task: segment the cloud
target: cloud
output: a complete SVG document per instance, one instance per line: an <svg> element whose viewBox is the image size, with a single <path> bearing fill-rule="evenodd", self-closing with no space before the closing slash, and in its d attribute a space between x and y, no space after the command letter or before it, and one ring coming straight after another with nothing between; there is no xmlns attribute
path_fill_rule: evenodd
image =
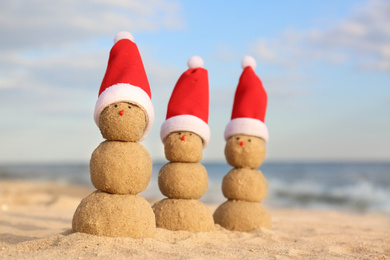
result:
<svg viewBox="0 0 390 260"><path fill-rule="evenodd" d="M366 68L381 70L390 70L390 38L390 15L390 2L386 1L372 0L365 6L356 10L348 19L341 21L337 27L331 28L321 33L309 33L309 40L313 43L325 49L336 50L342 50L348 53L351 60L355 57L359 65Z"/></svg>
<svg viewBox="0 0 390 260"><path fill-rule="evenodd" d="M54 2L46 0L28 1L16 0L3 2L0 11L0 107L1 134L4 138L4 148L11 147L12 153L8 153L6 148L0 155L2 161L20 158L27 160L41 159L54 160L76 160L88 158L89 144L96 145L101 139L99 132L93 124L92 115L100 84L105 71L114 33L123 30L149 32L182 29L185 24L181 15L181 4L177 1L155 0L88 0L84 1L64 0ZM175 73L175 68L161 65L154 60L143 57L151 85L159 86L159 91L153 94L165 94L164 90ZM74 149L74 147L85 147L64 155L61 151ZM144 46L139 46L141 53L145 51ZM23 156L19 156L23 150Z"/></svg>
<svg viewBox="0 0 390 260"><path fill-rule="evenodd" d="M50 106L50 100L61 100L66 99L68 95L89 95L95 97L105 70L110 43L101 43L104 38L112 39L115 32L125 29L132 31L148 31L167 29L172 30L177 29L184 23L180 14L181 5L178 1L150 0L145 1L135 0L109 0L87 1L62 0L55 3L45 0L30 2L17 0L4 2L0 11L0 32L2 36L0 43L0 90L2 94L0 100L3 106L25 95L29 95L35 98L35 103L28 102L35 109L43 108ZM164 84L172 73L172 68L160 65L160 70L154 69L158 66L152 61L148 63L153 71L151 81Z"/></svg>
<svg viewBox="0 0 390 260"><path fill-rule="evenodd" d="M370 0L363 6L354 9L348 17L335 23L335 24L324 29L311 29L304 31L298 31L290 30L285 32L280 38L268 40L260 38L252 45L252 51L256 57L268 63L277 65L288 68L296 67L298 62L299 64L312 63L318 61L325 61L334 64L339 64L349 62L356 64L358 68L365 69L385 71L390 71L390 2L382 0Z"/></svg>
<svg viewBox="0 0 390 260"><path fill-rule="evenodd" d="M148 0L144 1L138 0L98 0L100 1L86 0L81 2L74 0L61 0L54 3L48 0L32 1L14 0L16 1L5 1L2 5L0 12L0 33L2 36L0 43L0 49L4 51L23 49L45 48L58 45L63 45L73 41L80 41L97 37L111 36L112 32L123 30L138 31L138 30L149 31L155 31L163 29L177 29L182 27L184 23L180 14L180 3L176 1L156 0Z"/></svg>
<svg viewBox="0 0 390 260"><path fill-rule="evenodd" d="M281 41L275 40L258 39L253 45L252 51L257 58L261 61L266 63L270 63L278 65L285 67L293 67L294 65L293 60L289 58L291 55L292 50L287 49L287 48Z"/></svg>

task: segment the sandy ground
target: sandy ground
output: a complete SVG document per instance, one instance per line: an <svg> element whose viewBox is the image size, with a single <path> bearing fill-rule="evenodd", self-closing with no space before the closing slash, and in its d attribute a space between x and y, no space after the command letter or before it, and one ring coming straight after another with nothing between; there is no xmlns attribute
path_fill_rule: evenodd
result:
<svg viewBox="0 0 390 260"><path fill-rule="evenodd" d="M212 232L196 233L158 229L155 238L141 239L100 237L79 233L71 233L71 222L73 214L80 201L92 191L86 188L48 183L36 183L16 181L0 181L0 259L93 259L97 258L108 259L336 259L390 259L390 215L372 214L351 214L338 212L295 209L267 209L272 216L273 226L271 230L259 229L249 232L235 232L226 230L217 225ZM218 205L208 205L213 212Z"/></svg>

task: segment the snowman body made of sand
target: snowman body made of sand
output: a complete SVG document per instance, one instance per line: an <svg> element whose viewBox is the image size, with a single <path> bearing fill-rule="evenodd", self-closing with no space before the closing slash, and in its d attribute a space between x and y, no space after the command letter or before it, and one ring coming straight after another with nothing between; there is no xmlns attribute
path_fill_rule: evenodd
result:
<svg viewBox="0 0 390 260"><path fill-rule="evenodd" d="M228 200L217 208L213 215L215 223L229 230L248 231L262 227L267 228L271 228L271 219L269 215L260 203L266 195L268 191L268 187L267 182L261 171L256 169L260 167L264 160L266 153L266 143L268 139L268 131L264 121L267 103L267 95L260 80L254 71L256 64L255 60L249 56L245 56L242 62L243 72L236 90L231 120L226 127L224 135L226 141L225 152L225 156L228 164L235 167L224 176L222 183L222 190L223 194Z"/></svg>
<svg viewBox="0 0 390 260"><path fill-rule="evenodd" d="M203 150L210 138L210 131L208 125L209 94L207 70L203 69L203 61L200 57L194 56L189 59L188 63L189 69L182 74L175 86L168 105L166 121L162 125L160 132L166 158L170 161L161 168L158 177L158 182L161 193L168 197L154 204L153 209L155 214L157 227L173 230L184 230L192 232L204 232L212 230L214 226L212 214L206 205L198 200L207 192L208 182L207 169L201 163Z"/></svg>
<svg viewBox="0 0 390 260"><path fill-rule="evenodd" d="M73 232L81 232L100 236L141 238L154 236L156 228L154 213L149 203L138 194L146 189L152 175L152 161L148 152L139 142L145 139L154 121L154 113L149 85L139 52L131 34L126 32L120 32L114 39L114 45L111 50L107 70L100 88L99 95L95 108L94 117L96 123L105 139L93 152L90 161L90 171L92 183L97 190L81 201L73 216L72 226Z"/></svg>

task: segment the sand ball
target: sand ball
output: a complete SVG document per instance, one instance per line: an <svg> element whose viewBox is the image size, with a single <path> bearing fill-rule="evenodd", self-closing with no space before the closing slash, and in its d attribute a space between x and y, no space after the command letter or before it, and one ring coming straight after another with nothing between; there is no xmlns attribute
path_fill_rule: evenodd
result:
<svg viewBox="0 0 390 260"><path fill-rule="evenodd" d="M149 203L142 197L138 195L126 195L110 194L100 191L96 191L82 200L74 214L72 224L72 228L74 232L81 232L99 236L118 237L125 237L140 238L153 237L156 231L155 218L153 211Z"/></svg>
<svg viewBox="0 0 390 260"><path fill-rule="evenodd" d="M242 231L250 231L254 229L261 227L271 229L271 217L261 205L260 203L254 202L250 202L238 200L228 200L217 208L213 215L215 223L220 225L225 228L229 230Z"/></svg>
<svg viewBox="0 0 390 260"><path fill-rule="evenodd" d="M268 188L267 181L261 171L254 170L245 168L234 168L223 178L222 185L222 191L224 195L227 199L234 200L243 200L251 202L260 202L267 194Z"/></svg>
<svg viewBox="0 0 390 260"><path fill-rule="evenodd" d="M261 165L265 158L266 154L266 145L264 140L258 137L245 135L234 135L229 138L226 143L225 150L225 156L228 163L232 166L238 168L246 168L257 169Z"/></svg>
<svg viewBox="0 0 390 260"><path fill-rule="evenodd" d="M198 163L186 163L172 162L164 165L160 170L158 177L158 182L161 193L166 196L170 198L181 199L198 199L202 197L207 190L208 184L208 177L206 168L202 164Z"/></svg>
<svg viewBox="0 0 390 260"><path fill-rule="evenodd" d="M124 141L128 141L135 142L139 141L143 135L144 131L146 127L146 118L145 113L139 106L125 102L118 102L110 105L105 108L100 115L99 120L99 128L103 137L108 140Z"/></svg>
<svg viewBox="0 0 390 260"><path fill-rule="evenodd" d="M206 205L201 202L197 200L177 199L165 199L160 201L153 205L153 210L155 214L157 227L175 231L178 230L184 230L192 232L205 232L210 231L214 229L214 222L213 217L210 211Z"/></svg>
<svg viewBox="0 0 390 260"><path fill-rule="evenodd" d="M203 148L202 141L201 137L196 134L192 132L186 131L179 132L174 132L168 135L164 143L164 147L165 155L168 160L172 162L194 162L192 163L199 162L202 158Z"/></svg>
<svg viewBox="0 0 390 260"><path fill-rule="evenodd" d="M148 152L140 143L134 142L104 141L98 146L92 154L90 162L90 171L92 183L96 189L110 193L119 194L130 194L135 195L145 190L150 181L152 172L152 160Z"/></svg>

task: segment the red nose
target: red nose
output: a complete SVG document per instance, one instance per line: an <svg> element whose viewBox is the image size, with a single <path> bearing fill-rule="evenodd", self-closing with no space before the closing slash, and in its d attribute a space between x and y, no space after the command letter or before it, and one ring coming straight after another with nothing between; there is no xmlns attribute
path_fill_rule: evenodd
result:
<svg viewBox="0 0 390 260"><path fill-rule="evenodd" d="M242 140L240 143L240 146L243 146L244 144L244 142Z"/></svg>
<svg viewBox="0 0 390 260"><path fill-rule="evenodd" d="M124 110L122 110L118 113L121 115L123 115L124 114Z"/></svg>
<svg viewBox="0 0 390 260"><path fill-rule="evenodd" d="M185 135L183 135L181 139L183 142L185 139Z"/></svg>

